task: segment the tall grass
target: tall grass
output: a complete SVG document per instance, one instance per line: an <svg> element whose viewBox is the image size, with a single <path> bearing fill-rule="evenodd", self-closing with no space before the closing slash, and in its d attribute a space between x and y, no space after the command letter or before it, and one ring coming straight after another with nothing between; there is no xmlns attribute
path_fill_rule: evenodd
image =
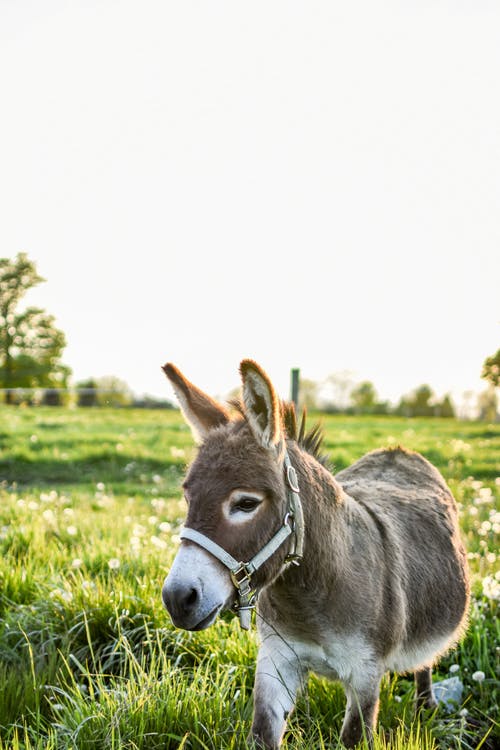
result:
<svg viewBox="0 0 500 750"><path fill-rule="evenodd" d="M191 634L173 629L161 605L160 587L175 553L184 510L179 483L193 450L190 434L177 412L106 410L25 409L1 407L0 422L0 749L122 748L152 750L157 748L242 749L250 727L256 638L240 630L237 621L227 616L206 632ZM459 647L436 667L434 680L458 675L464 686L462 701L454 710L414 715L411 676L386 675L382 689L379 733L375 739L375 749L494 748L498 746L500 576L498 569L500 430L498 426L443 420L407 420L400 418L359 418L323 417L327 450L338 470L372 448L399 443L421 451L441 469L460 504L462 529L473 577L473 596L468 633ZM287 734L287 747L299 750L337 747L345 702L341 687L312 676L306 694L301 696Z"/></svg>

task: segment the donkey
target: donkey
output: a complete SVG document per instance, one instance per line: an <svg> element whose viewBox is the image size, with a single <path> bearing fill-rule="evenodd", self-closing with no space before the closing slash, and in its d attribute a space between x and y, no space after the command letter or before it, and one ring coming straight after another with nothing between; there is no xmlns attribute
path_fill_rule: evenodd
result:
<svg viewBox="0 0 500 750"><path fill-rule="evenodd" d="M348 702L340 738L347 747L353 747L365 736L371 739L376 724L381 676L388 670L415 672L417 706L435 707L430 665L459 639L464 630L469 596L468 565L459 535L456 504L439 471L420 455L401 448L374 450L334 477L320 457L321 436L318 427L305 434L304 419L298 430L293 407L280 402L268 377L259 365L248 359L241 362L242 400L236 417L195 386L171 363L163 368L200 446L183 484L188 510L179 550L163 586L162 598L175 626L194 631L209 627L223 610L236 609L246 629L258 596L257 625L260 639L254 693L254 712L250 741L260 748L279 748L294 702L310 671L343 683Z"/></svg>

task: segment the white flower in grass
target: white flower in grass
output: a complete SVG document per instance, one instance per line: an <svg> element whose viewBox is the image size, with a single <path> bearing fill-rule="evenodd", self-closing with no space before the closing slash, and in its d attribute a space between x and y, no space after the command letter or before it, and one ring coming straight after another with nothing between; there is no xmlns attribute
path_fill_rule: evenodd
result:
<svg viewBox="0 0 500 750"><path fill-rule="evenodd" d="M477 682L481 683L485 678L485 674L483 671L479 670L472 674L472 679Z"/></svg>
<svg viewBox="0 0 500 750"><path fill-rule="evenodd" d="M32 510L36 510L39 508L39 504L35 501L29 501L28 506L29 509Z"/></svg>
<svg viewBox="0 0 500 750"><path fill-rule="evenodd" d="M130 538L130 545L133 549L137 549L141 547L141 539L140 537L136 535L132 535Z"/></svg>
<svg viewBox="0 0 500 750"><path fill-rule="evenodd" d="M181 448L175 447L177 446L171 446L170 450L172 457L177 458L183 458L185 455L185 450Z"/></svg>
<svg viewBox="0 0 500 750"><path fill-rule="evenodd" d="M159 549L166 549L167 547L167 543L163 540L156 536L151 536L151 544Z"/></svg>
<svg viewBox="0 0 500 750"><path fill-rule="evenodd" d="M487 576L483 579L482 583L482 587L483 593L488 599L495 600L500 600L500 581L497 577L498 573L495 577L491 576Z"/></svg>
<svg viewBox="0 0 500 750"><path fill-rule="evenodd" d="M98 482L96 485L96 489L100 492L104 491L105 489L105 484L102 482Z"/></svg>
<svg viewBox="0 0 500 750"><path fill-rule="evenodd" d="M166 533L170 532L172 529L172 525L168 522L161 522L158 527L161 532Z"/></svg>
<svg viewBox="0 0 500 750"><path fill-rule="evenodd" d="M459 671L460 667L459 665L455 663L450 666L449 671L451 674L455 673Z"/></svg>
<svg viewBox="0 0 500 750"><path fill-rule="evenodd" d="M71 525L66 528L68 535L72 536L76 536L78 532L77 526Z"/></svg>
<svg viewBox="0 0 500 750"><path fill-rule="evenodd" d="M70 602L73 600L73 596L71 592L61 589L54 589L49 595L51 599L58 598L66 602Z"/></svg>
<svg viewBox="0 0 500 750"><path fill-rule="evenodd" d="M164 498L154 498L150 501L152 506L157 512L161 513L165 507L166 503Z"/></svg>
<svg viewBox="0 0 500 750"><path fill-rule="evenodd" d="M45 521L49 524L55 524L56 520L56 518L55 513L50 509L46 509L48 510L43 511L42 516Z"/></svg>
<svg viewBox="0 0 500 750"><path fill-rule="evenodd" d="M116 570L120 567L121 563L119 559L117 558L110 558L108 561L108 567L112 570Z"/></svg>
<svg viewBox="0 0 500 750"><path fill-rule="evenodd" d="M80 568L83 564L83 560L79 558L74 558L71 564L71 567L76 569Z"/></svg>

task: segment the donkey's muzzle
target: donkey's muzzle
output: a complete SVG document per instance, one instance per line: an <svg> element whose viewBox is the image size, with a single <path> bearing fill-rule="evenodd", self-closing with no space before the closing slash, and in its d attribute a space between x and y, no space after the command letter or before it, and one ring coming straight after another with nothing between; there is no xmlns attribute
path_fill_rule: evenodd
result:
<svg viewBox="0 0 500 750"><path fill-rule="evenodd" d="M202 600L201 587L194 585L185 585L181 583L170 583L166 581L162 590L162 600L175 626L181 628L192 631L204 629L213 623L222 608L222 603L212 608Z"/></svg>

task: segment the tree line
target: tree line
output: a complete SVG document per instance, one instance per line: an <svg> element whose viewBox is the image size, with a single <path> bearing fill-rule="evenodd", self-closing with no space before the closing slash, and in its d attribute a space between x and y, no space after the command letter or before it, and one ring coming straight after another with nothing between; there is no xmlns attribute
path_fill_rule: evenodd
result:
<svg viewBox="0 0 500 750"><path fill-rule="evenodd" d="M54 317L38 307L28 307L20 311L19 304L29 289L45 281L38 273L34 262L24 253L18 253L14 259L0 258L0 396L8 405L24 401L53 405L75 403L80 406L115 406L172 407L171 402L148 397L138 400L123 381L115 377L91 378L71 385L71 369L61 361L66 343L65 334L56 326ZM429 416L456 417L456 410L449 394L437 400L430 386L425 384L419 386L411 393L402 397L396 406L379 400L375 387L370 381L353 384L346 373L337 373L326 379L326 395L321 393L322 385L309 380L302 380L300 386L300 404L310 409L357 414L399 414L405 416ZM488 389L479 396L479 417L490 420L497 418L498 403L496 390L500 387L500 349L484 361L481 376L488 384Z"/></svg>
<svg viewBox="0 0 500 750"><path fill-rule="evenodd" d="M25 294L33 287L45 281L38 273L34 262L24 253L19 253L14 259L0 258L0 399L9 404L23 403L49 405L108 406L125 406L174 408L169 401L146 396L140 399L136 398L126 383L115 376L92 378L72 384L71 379L72 369L61 361L66 345L66 336L56 325L54 317L38 307L29 307L19 311L19 305Z"/></svg>

